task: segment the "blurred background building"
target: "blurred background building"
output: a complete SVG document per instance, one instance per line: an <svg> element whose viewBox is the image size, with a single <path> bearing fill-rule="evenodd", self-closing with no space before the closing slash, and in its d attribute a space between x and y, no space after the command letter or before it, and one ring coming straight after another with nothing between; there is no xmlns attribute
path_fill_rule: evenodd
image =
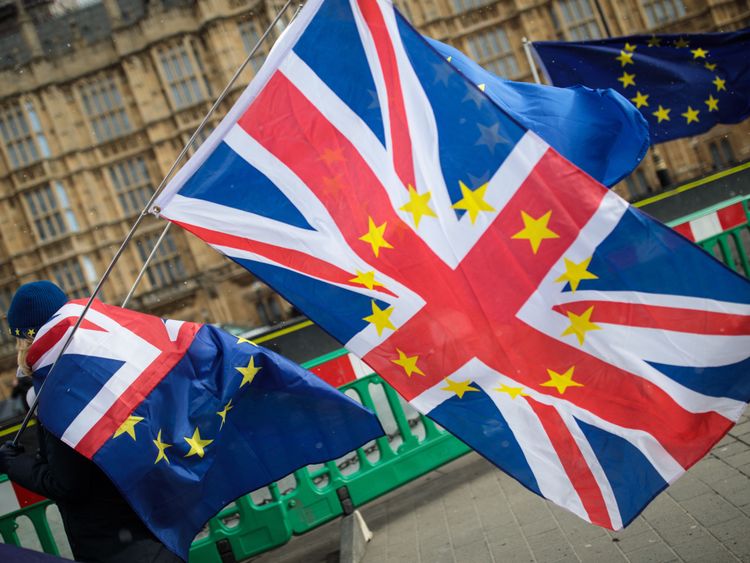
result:
<svg viewBox="0 0 750 563"><path fill-rule="evenodd" d="M72 297L88 296L134 221L216 98L281 6L282 0L0 0L0 310L4 313L17 286L40 277L58 282ZM604 37L607 23L612 34L727 31L750 26L750 0L599 0L601 11L592 0L398 0L396 4L421 32L454 45L490 70L509 79L531 81L531 70L523 51L522 38L576 40ZM259 281L187 233L174 228L161 246L130 307L166 317L249 326L270 325L294 314L290 306ZM736 126L720 126L701 136L660 145L659 152L673 182L684 181L746 160L750 155L750 127L747 122ZM147 218L103 289L103 300L119 305L165 224ZM622 195L637 200L662 189L652 159L648 159L616 188ZM15 370L14 344L3 318L0 324L0 399L6 396ZM215 125L261 65L270 42L252 60L211 123ZM207 138L210 125L197 141Z"/></svg>

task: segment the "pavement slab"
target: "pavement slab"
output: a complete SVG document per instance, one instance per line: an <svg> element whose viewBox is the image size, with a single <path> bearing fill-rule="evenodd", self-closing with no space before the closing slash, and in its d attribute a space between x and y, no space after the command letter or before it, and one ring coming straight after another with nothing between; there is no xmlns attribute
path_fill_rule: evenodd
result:
<svg viewBox="0 0 750 563"><path fill-rule="evenodd" d="M685 475L654 500L649 507L624 530L612 532L584 522L576 516L534 495L475 453L471 453L360 508L362 515L375 536L368 546L363 563L535 563L593 562L666 563L671 562L750 563L750 419L746 413L737 426ZM338 556L338 522L332 522L289 542L280 548L251 560L256 563L332 563Z"/></svg>

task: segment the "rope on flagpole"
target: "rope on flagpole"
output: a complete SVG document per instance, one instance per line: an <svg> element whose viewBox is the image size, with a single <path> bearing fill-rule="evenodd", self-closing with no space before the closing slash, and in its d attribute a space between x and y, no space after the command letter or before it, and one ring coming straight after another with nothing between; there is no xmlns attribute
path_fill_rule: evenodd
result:
<svg viewBox="0 0 750 563"><path fill-rule="evenodd" d="M127 246L132 239L138 227L147 215L153 203L164 189L168 181L213 113L224 99L234 83L291 4L294 0L287 0L246 58L237 70L194 132L141 212L102 275L72 329L65 340L60 352L43 381L12 442L12 447L18 447L18 443L21 436L26 429L38 406L40 397L45 387L46 383L53 374L61 358L70 344L74 335L80 326L87 312ZM139 282L149 262L147 262L135 282ZM135 288L135 283L123 305L127 303ZM158 242L164 239L168 229L167 225ZM156 246L150 255L149 260L154 256L156 250Z"/></svg>
<svg viewBox="0 0 750 563"><path fill-rule="evenodd" d="M193 141L202 130L211 114L223 99L242 71L254 55L270 32L273 27L278 21L293 0L289 0L275 18L250 52L246 59L233 76L222 93L218 97L216 102L189 140L185 148L190 147ZM140 283L145 273L162 242L166 236L172 224L168 221L166 225L140 270L128 293L122 302L121 307L126 307ZM300 2L290 21L294 21L297 15L303 6L303 2ZM147 207L148 208L155 198L152 198ZM171 169L167 177L172 173ZM180 157L177 158L179 163Z"/></svg>
<svg viewBox="0 0 750 563"><path fill-rule="evenodd" d="M534 80L536 84L541 84L541 82L537 67L532 55L531 50L531 42L524 36L522 39L523 48L529 64Z"/></svg>

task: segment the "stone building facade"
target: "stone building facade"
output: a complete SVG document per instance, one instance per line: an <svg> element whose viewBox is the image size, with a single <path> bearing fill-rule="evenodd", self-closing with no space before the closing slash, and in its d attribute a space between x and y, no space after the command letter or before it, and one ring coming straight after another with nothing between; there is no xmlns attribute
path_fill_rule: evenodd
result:
<svg viewBox="0 0 750 563"><path fill-rule="evenodd" d="M138 215L216 99L284 2L279 0L0 0L0 309L4 312L15 289L23 282L41 278L55 280L73 297L88 296ZM496 73L517 80L531 80L531 69L522 49L522 38L578 40L605 36L607 27L613 35L734 30L750 25L750 0L599 0L601 13L593 0L399 0L395 3L422 32L454 45ZM172 318L256 326L279 321L292 313L290 306L261 283L193 237L174 228L168 235L129 306ZM748 123L735 126L720 126L701 136L660 145L659 151L676 182L749 158ZM103 287L103 299L116 304L123 300L164 225L148 217ZM659 185L651 159L645 159L641 167L616 189L627 196L642 197ZM197 142L203 140L261 65L268 43L254 56ZM6 392L14 370L14 344L2 319L0 341L0 373L5 374L5 385L0 383L0 399Z"/></svg>

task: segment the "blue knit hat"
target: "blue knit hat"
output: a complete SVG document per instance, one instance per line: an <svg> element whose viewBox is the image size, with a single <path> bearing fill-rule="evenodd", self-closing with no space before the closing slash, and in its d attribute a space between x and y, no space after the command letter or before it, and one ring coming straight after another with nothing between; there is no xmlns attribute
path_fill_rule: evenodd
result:
<svg viewBox="0 0 750 563"><path fill-rule="evenodd" d="M22 285L16 292L11 302L7 315L7 319L11 334L19 338L29 337L33 338L37 331L69 300L63 290L50 281L42 280Z"/></svg>

